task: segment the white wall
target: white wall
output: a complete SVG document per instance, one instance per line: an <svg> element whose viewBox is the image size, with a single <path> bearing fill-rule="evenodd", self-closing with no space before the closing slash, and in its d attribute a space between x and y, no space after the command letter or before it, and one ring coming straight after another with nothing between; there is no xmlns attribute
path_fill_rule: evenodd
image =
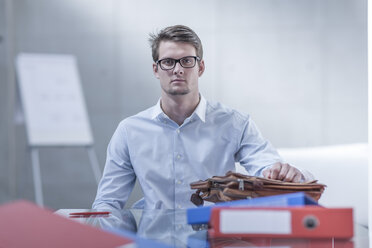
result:
<svg viewBox="0 0 372 248"><path fill-rule="evenodd" d="M136 76L129 72L143 67L146 62L150 63L149 52L142 49L147 47L147 33L168 25L182 23L194 28L200 36L204 44L206 65L206 71L200 82L202 91L208 98L218 100L252 115L265 135L278 147L288 147L339 144L367 140L367 64L366 1L240 1L219 1L182 1L177 7L181 12L171 8L172 1L140 1L132 6L122 0L115 11L117 18L117 32L120 36L119 45L122 49L122 57L129 58L144 56L137 59L134 66L123 70L120 74L124 81L131 83ZM145 87L154 80L148 71L143 77ZM134 8L143 10L140 17L132 15Z"/></svg>
<svg viewBox="0 0 372 248"><path fill-rule="evenodd" d="M120 120L136 113L156 103L160 93L158 82L152 74L152 61L147 34L172 24L186 24L199 34L204 46L206 70L200 81L201 92L209 99L217 100L252 115L263 133L277 147L315 146L367 141L367 0L258 0L212 1L184 0L175 2L170 0L149 1L105 0L68 0L60 1L38 0L14 0L13 4L15 43L16 52L74 53L77 57L99 159L103 168L107 143ZM65 151L67 155L49 152L42 154L42 172L47 189L45 200L47 205L62 207L88 207L95 195L96 186L84 153ZM33 199L31 174L23 126L17 126L16 142L19 191L18 197ZM3 155L0 159L0 183L6 186L6 173L9 156ZM72 197L68 187L78 188L82 189L80 196ZM0 137L8 137L6 125L1 124ZM7 150L8 144L5 138L0 143L1 150ZM0 72L5 71L4 58L0 57ZM7 86L4 75L0 75L1 87ZM0 105L0 113L6 113L7 106ZM4 43L0 43L0 52L5 51ZM0 93L5 103L8 97ZM1 119L12 117L2 115ZM73 169L75 176L69 176Z"/></svg>

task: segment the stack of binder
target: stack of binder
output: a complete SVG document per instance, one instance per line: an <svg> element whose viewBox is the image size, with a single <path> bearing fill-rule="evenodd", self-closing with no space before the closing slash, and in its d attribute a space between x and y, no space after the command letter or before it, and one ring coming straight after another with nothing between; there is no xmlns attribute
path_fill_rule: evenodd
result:
<svg viewBox="0 0 372 248"><path fill-rule="evenodd" d="M312 205L319 206L317 202L302 192L287 194L255 198L244 200L240 200L221 203L211 206L207 206L187 209L187 218L188 224L194 225L197 224L205 224L209 223L212 209L218 207L248 206L267 207L271 207L273 206L278 207L299 206L303 206Z"/></svg>
<svg viewBox="0 0 372 248"><path fill-rule="evenodd" d="M253 207L235 207L231 208L225 207L213 209L210 222L209 237L235 237L274 238L340 238L347 239L353 237L353 222L352 209L348 208L325 208L309 206L303 207L271 208L265 207L261 208Z"/></svg>
<svg viewBox="0 0 372 248"><path fill-rule="evenodd" d="M351 208L326 208L319 205L304 193L295 193L291 194L286 194L225 203L207 207L192 208L187 210L188 223L193 225L208 224L208 232L209 238L275 238L334 239L350 239L353 235L353 212Z"/></svg>
<svg viewBox="0 0 372 248"><path fill-rule="evenodd" d="M209 240L208 246L189 246L192 247L198 247L221 248L261 248L259 247L266 248L354 248L354 243L350 240L342 240L327 238L329 239L290 239L258 238L216 238Z"/></svg>

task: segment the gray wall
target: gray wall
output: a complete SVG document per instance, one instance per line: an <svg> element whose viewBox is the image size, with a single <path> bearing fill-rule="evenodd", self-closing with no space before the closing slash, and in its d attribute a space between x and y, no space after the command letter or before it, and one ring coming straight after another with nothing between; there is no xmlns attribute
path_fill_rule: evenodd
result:
<svg viewBox="0 0 372 248"><path fill-rule="evenodd" d="M201 93L209 99L219 101L252 115L263 133L277 147L295 147L329 145L344 143L367 142L367 0L265 0L207 1L187 0L175 2L170 0L151 1L97 0L68 0L60 1L38 0L13 0L13 27L15 52L68 53L77 55L81 78L95 141L95 146L102 169L104 165L106 147L119 121L155 104L160 94L158 82L152 74L151 52L147 41L149 33L174 24L184 24L193 28L203 41L206 65L206 70L200 81ZM84 149L65 149L45 149L41 151L41 166L46 205L55 208L89 208L96 193L96 186ZM8 36L0 44L0 139L0 203L15 198L34 199L31 167L24 127L22 124L15 124L15 162L11 165L17 168L17 192L16 196L8 194L8 163L11 158L8 135L9 131L8 119L13 117L6 113L12 98L6 94L8 89L5 53ZM5 0L0 0L0 36L5 35ZM140 190L137 186L130 203L138 197Z"/></svg>

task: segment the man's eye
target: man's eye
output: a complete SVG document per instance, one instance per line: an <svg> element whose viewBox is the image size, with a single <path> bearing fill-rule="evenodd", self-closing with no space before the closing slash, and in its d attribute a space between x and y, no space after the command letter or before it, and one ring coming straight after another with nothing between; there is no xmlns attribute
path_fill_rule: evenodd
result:
<svg viewBox="0 0 372 248"><path fill-rule="evenodd" d="M164 65L172 65L173 64L173 60L169 59L165 59L167 60L163 60L162 63Z"/></svg>
<svg viewBox="0 0 372 248"><path fill-rule="evenodd" d="M185 64L191 64L192 63L192 59L188 58L184 58L183 60L182 58L182 63Z"/></svg>

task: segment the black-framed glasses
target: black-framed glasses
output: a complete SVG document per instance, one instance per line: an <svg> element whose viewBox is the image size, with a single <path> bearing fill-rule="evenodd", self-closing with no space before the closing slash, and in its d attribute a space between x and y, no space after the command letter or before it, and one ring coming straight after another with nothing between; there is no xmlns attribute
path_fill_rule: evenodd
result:
<svg viewBox="0 0 372 248"><path fill-rule="evenodd" d="M196 62L196 61L200 61L200 58L196 56L187 56L179 59L167 58L166 58L159 60L155 63L157 64L164 70L170 70L174 68L177 62L184 68L192 68L195 66Z"/></svg>

